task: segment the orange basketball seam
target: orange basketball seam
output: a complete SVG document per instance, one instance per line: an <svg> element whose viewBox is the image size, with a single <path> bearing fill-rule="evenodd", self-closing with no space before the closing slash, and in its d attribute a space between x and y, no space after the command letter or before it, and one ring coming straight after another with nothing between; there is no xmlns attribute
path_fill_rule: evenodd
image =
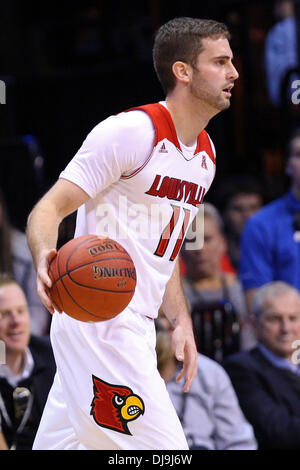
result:
<svg viewBox="0 0 300 470"><path fill-rule="evenodd" d="M79 307L85 311L89 314L97 318L102 318L91 312L90 312L79 304L80 303L77 303L68 290L65 285L62 279L63 276L61 276L60 271L59 258L61 254L62 253L58 252L57 261L57 269L59 276L59 278L66 292L74 303ZM58 291L58 288L57 289Z"/></svg>
<svg viewBox="0 0 300 470"><path fill-rule="evenodd" d="M120 245L116 242L113 246L108 246L109 251L100 251L102 244L98 247L94 246L96 242L102 242L99 236L87 235L76 247L77 239L72 240L76 242L66 250L59 250L54 271L49 265L51 275L54 280L54 275L59 277L52 283L52 288L64 311L74 309L74 314L68 313L74 318L84 322L88 320L88 316L101 321L113 318L112 314L120 313L120 311L114 312L120 308L125 309L135 291L135 285L133 289L122 290L113 285L117 280L108 277L108 286L113 288L103 288L82 283L88 282L90 275L89 266L99 264L99 269L106 264L113 264L106 268L115 268L113 261L125 261L120 265L125 265L123 269L134 269L135 276L136 274L134 263L129 253ZM110 299L107 304L102 294L98 301L95 297L95 301L86 302L91 305L84 306L86 303L83 294L86 290L88 296L92 296L92 292L88 293L89 289L101 293L113 294L106 299ZM78 266L76 263L80 262L80 257L89 258L88 254L92 254L90 250L93 246L96 255L95 259L83 263ZM124 300L122 299L118 307L116 303L120 301L116 299L113 303L114 294L123 294ZM79 281L72 277L78 272ZM132 284L136 283L136 278L129 280ZM120 271L120 277L124 279L126 273L125 271L123 277ZM82 288L76 293L76 286ZM82 311L82 320L80 317L80 311ZM99 315L94 311L100 310ZM79 272L87 269L87 273L83 272ZM122 307L123 301L127 304ZM70 269L71 262L74 266ZM132 266L128 268L128 262ZM92 308L92 312L86 307ZM101 305L103 311L101 313ZM119 256L115 257L116 253ZM113 310L110 313L109 309ZM63 303L62 298L65 299Z"/></svg>
<svg viewBox="0 0 300 470"><path fill-rule="evenodd" d="M55 281L52 286L52 288L56 287L57 294L59 298L60 304L60 306L63 310L63 305L64 305L62 300L57 284L56 286L56 281ZM57 266L58 257L56 257L56 269L58 272L58 264ZM51 265L50 268L51 270ZM51 271L52 273L52 270Z"/></svg>
<svg viewBox="0 0 300 470"><path fill-rule="evenodd" d="M75 267L70 270L68 268L64 274L60 274L60 271L58 267L59 275L59 276L55 281L53 285L63 277L67 275L71 278L70 279L75 282L77 282L71 277L69 275L69 274L85 266L87 266L96 262L99 263L101 263L105 261L118 260L122 260L131 262L131 259L127 258L118 258L115 257L111 258L107 258L103 260L94 260ZM121 292L125 292L127 291L123 291Z"/></svg>
<svg viewBox="0 0 300 470"><path fill-rule="evenodd" d="M79 304L73 297L70 293L66 286L65 285L62 278L64 277L62 275L60 279L60 280L65 290L71 299L76 305L89 314L96 318L102 318L106 319L105 317L97 315L91 312ZM58 267L59 274L60 276L59 264ZM71 278L72 282L75 282L72 280Z"/></svg>
<svg viewBox="0 0 300 470"><path fill-rule="evenodd" d="M69 255L66 261L66 266L68 266L69 261L72 255L78 250L87 242L91 242L92 240L91 241L88 237L87 239L83 240L79 245L74 248L73 249ZM123 248L123 250L124 254L129 256L128 252ZM97 237L95 237L95 240L99 240L99 238ZM91 237L93 237L92 235Z"/></svg>

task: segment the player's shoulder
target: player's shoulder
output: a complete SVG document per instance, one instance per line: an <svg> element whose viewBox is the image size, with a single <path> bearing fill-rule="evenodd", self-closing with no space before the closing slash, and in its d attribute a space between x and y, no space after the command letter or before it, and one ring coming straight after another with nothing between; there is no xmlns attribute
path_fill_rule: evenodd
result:
<svg viewBox="0 0 300 470"><path fill-rule="evenodd" d="M95 140L95 142L102 142L108 139L112 142L122 142L125 144L129 144L134 141L136 142L144 137L146 140L148 135L150 139L154 134L154 128L150 117L143 111L134 109L129 111L123 111L115 115L111 115L103 120L93 127L88 136L89 139Z"/></svg>
<svg viewBox="0 0 300 470"><path fill-rule="evenodd" d="M216 158L216 149L211 137L210 136L208 132L204 129L201 134L203 134L204 138L209 142L214 158Z"/></svg>
<svg viewBox="0 0 300 470"><path fill-rule="evenodd" d="M125 110L113 117L117 120L119 125L129 128L142 127L152 127L152 121L149 114L145 110L143 106L134 108Z"/></svg>
<svg viewBox="0 0 300 470"><path fill-rule="evenodd" d="M140 130L140 129L144 131L148 129L153 130L152 122L150 116L141 109L132 108L134 109L124 110L117 114L108 117L93 128L100 131L104 128L111 129L117 131L131 132Z"/></svg>

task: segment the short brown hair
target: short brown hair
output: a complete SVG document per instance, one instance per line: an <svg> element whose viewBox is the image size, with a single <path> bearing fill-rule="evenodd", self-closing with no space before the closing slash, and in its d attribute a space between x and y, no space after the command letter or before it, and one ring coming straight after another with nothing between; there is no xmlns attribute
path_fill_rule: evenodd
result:
<svg viewBox="0 0 300 470"><path fill-rule="evenodd" d="M200 19L185 17L181 17L170 20L159 28L155 37L153 51L153 57L154 67L161 85L166 93L170 92L175 86L176 82L175 77L172 71L172 65L177 61L181 61L195 66L197 57L203 49L202 38L213 38L224 37L229 40L230 36L229 30L225 24L212 20Z"/></svg>

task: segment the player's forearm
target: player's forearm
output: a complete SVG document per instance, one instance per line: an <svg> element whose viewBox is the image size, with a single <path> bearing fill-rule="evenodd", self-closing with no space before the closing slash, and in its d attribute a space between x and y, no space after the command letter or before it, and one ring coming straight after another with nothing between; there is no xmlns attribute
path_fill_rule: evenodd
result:
<svg viewBox="0 0 300 470"><path fill-rule="evenodd" d="M197 350L194 337L192 322L187 303L182 286L179 265L178 261L172 276L167 285L161 308L174 328L172 335L172 345L174 349L176 359L183 362L183 366L176 378L176 382L185 377L184 392L188 392L193 381L197 373Z"/></svg>
<svg viewBox="0 0 300 470"><path fill-rule="evenodd" d="M189 309L183 289L181 279L180 273L179 262L177 262L172 276L167 284L161 308L168 319L174 328L180 325L187 327L191 327L192 325Z"/></svg>
<svg viewBox="0 0 300 470"><path fill-rule="evenodd" d="M78 207L88 201L89 195L77 185L67 180L60 178L38 203L29 216L28 220L27 233L28 243L36 266L45 253L52 249L56 249L58 234L58 229L61 222L64 218L78 209Z"/></svg>
<svg viewBox="0 0 300 470"><path fill-rule="evenodd" d="M33 209L28 218L27 228L26 231L28 244L36 267L41 253L45 250L49 250L56 247L58 236L58 231L59 225L62 219L55 207L50 201L45 200L41 200Z"/></svg>

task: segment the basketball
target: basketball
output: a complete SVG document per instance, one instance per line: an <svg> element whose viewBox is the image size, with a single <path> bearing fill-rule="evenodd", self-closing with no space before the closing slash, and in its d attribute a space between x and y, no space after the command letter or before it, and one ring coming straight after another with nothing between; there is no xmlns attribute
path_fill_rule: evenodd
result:
<svg viewBox="0 0 300 470"><path fill-rule="evenodd" d="M63 311L75 319L85 322L96 322L103 321L113 318L125 309L134 295L136 284L136 270L132 259L128 252L117 242L109 238L102 238L96 235L84 235L71 240L61 247L49 265L49 275L52 281L52 286L50 290L50 295L54 303Z"/></svg>

